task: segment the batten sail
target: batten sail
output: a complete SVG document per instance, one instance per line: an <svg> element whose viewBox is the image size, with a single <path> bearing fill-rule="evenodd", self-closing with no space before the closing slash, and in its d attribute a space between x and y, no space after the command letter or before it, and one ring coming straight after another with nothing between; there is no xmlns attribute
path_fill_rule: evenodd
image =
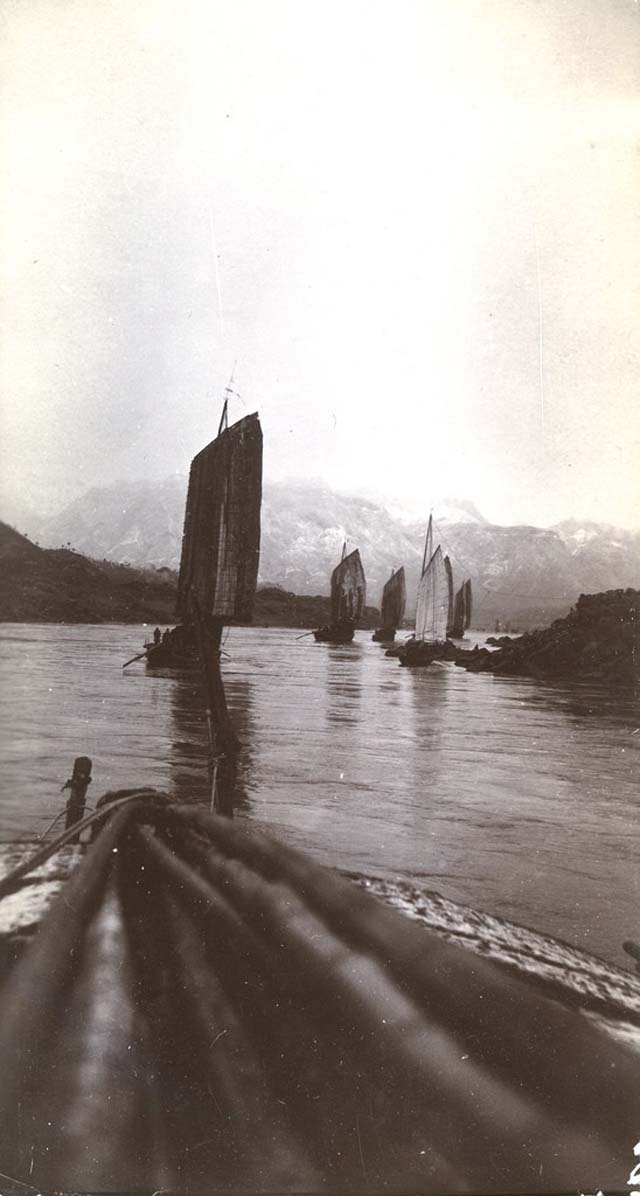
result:
<svg viewBox="0 0 640 1196"><path fill-rule="evenodd" d="M462 638L465 632L469 627L471 622L472 608L472 597L471 580L467 579L462 584L456 593L454 605L453 616L448 633L454 638Z"/></svg>
<svg viewBox="0 0 640 1196"><path fill-rule="evenodd" d="M454 597L453 574L452 568L449 556L445 554L444 559L444 564L447 578L448 594L447 621L447 633L448 635L453 621L454 611Z"/></svg>
<svg viewBox="0 0 640 1196"><path fill-rule="evenodd" d="M382 628L397 629L400 625L404 616L406 603L406 584L404 567L394 572L384 586L381 605Z"/></svg>
<svg viewBox="0 0 640 1196"><path fill-rule="evenodd" d="M251 414L229 427L221 428L219 435L194 458L191 466L186 508L178 589L177 612L180 619L188 622L192 595L196 596L201 612L227 622L247 622L251 620L257 580L260 540L260 512L262 485L262 432L257 414Z"/></svg>
<svg viewBox="0 0 640 1196"><path fill-rule="evenodd" d="M470 627L471 623L473 605L472 598L472 586L471 579L467 579L464 584L464 630L466 630Z"/></svg>
<svg viewBox="0 0 640 1196"><path fill-rule="evenodd" d="M453 618L449 633L454 638L462 638L465 627L465 584L464 582L456 593L455 597Z"/></svg>
<svg viewBox="0 0 640 1196"><path fill-rule="evenodd" d="M340 563L333 571L331 579L331 613L332 623L336 624L346 620L356 623L360 620L364 611L366 600L366 582L363 568L358 549L343 558Z"/></svg>
<svg viewBox="0 0 640 1196"><path fill-rule="evenodd" d="M418 591L415 634L418 641L441 642L446 640L450 595L449 578L441 548L438 546L429 561L419 583Z"/></svg>

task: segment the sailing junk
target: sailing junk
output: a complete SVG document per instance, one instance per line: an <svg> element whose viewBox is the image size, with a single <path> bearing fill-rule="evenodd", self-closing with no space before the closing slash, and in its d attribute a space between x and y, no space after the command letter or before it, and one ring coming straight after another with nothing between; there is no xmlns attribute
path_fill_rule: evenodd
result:
<svg viewBox="0 0 640 1196"><path fill-rule="evenodd" d="M314 631L314 636L317 642L351 643L355 627L363 615L366 599L366 581L358 549L346 556L346 543L343 547L342 560L332 573L331 582L331 623Z"/></svg>
<svg viewBox="0 0 640 1196"><path fill-rule="evenodd" d="M449 558L443 556L440 545L432 552L433 533L432 528L432 519L430 515L425 545L422 574L418 587L415 629L415 640L421 643L445 643L447 635L447 628L451 619L452 595L452 576Z"/></svg>
<svg viewBox="0 0 640 1196"><path fill-rule="evenodd" d="M471 616L471 582L468 578L460 588L454 600L452 567L448 556L444 556L440 546L433 551L433 527L430 515L425 544L422 572L418 588L415 628L415 634L397 653L402 665L425 667L435 660L455 659L458 649L449 641L448 636L461 637L470 624Z"/></svg>
<svg viewBox="0 0 640 1196"><path fill-rule="evenodd" d="M388 643L394 641L396 631L404 616L406 601L406 585L404 568L402 567L398 570L393 572L383 588L381 607L381 618L382 626L375 631L372 639L376 642Z"/></svg>
<svg viewBox="0 0 640 1196"><path fill-rule="evenodd" d="M164 634L161 643L147 646L147 664L153 667L179 667L192 659L195 648L194 617L196 613L211 626L251 621L257 580L260 540L260 516L262 481L262 433L257 413L251 414L227 428L225 403L217 437L194 458L190 470L178 587L177 612L180 625Z"/></svg>

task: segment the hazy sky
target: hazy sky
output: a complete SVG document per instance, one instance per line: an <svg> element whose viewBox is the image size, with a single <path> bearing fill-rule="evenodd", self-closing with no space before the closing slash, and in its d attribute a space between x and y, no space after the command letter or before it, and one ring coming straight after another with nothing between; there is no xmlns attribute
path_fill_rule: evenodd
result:
<svg viewBox="0 0 640 1196"><path fill-rule="evenodd" d="M217 428L221 396L235 363L234 418L259 408L265 434L265 469L271 479L313 474L345 489L364 488L423 510L439 495L472 498L493 521L547 523L572 515L640 526L640 440L638 318L640 307L640 7L635 0L230 0L2 0L1 241L3 330L0 432L4 491L43 510L56 508L91 485L181 471Z"/></svg>

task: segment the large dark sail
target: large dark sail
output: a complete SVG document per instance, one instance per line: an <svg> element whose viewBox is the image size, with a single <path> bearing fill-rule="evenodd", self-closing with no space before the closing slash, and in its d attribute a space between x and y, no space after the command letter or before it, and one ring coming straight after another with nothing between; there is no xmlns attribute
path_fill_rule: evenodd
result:
<svg viewBox="0 0 640 1196"><path fill-rule="evenodd" d="M467 630L471 626L472 610L472 588L471 579L467 579L464 584L464 630Z"/></svg>
<svg viewBox="0 0 640 1196"><path fill-rule="evenodd" d="M382 627L386 629L397 629L402 621L405 612L406 598L406 591L405 572L403 566L394 572L384 586L381 607Z"/></svg>
<svg viewBox="0 0 640 1196"><path fill-rule="evenodd" d="M451 563L449 556L445 554L444 563L447 577L448 595L447 626L447 635L451 634L449 630L453 622L454 612L454 597L453 574Z"/></svg>
<svg viewBox="0 0 640 1196"><path fill-rule="evenodd" d="M262 482L262 434L257 414L251 414L224 430L194 458L191 467L186 507L178 590L177 615L184 621L188 621L192 595L196 597L201 613L226 622L247 622L251 621L257 578L260 541L260 513Z"/></svg>
<svg viewBox="0 0 640 1196"><path fill-rule="evenodd" d="M462 638L464 631L468 629L471 621L472 607L472 599L471 580L467 578L456 593L454 607L453 617L450 628L449 633L453 638Z"/></svg>
<svg viewBox="0 0 640 1196"><path fill-rule="evenodd" d="M455 596L453 620L450 628L449 633L453 638L462 638L465 627L465 586L464 583L457 592Z"/></svg>
<svg viewBox="0 0 640 1196"><path fill-rule="evenodd" d="M366 599L366 582L363 568L358 550L356 549L342 560L332 573L331 582L331 615L332 623L336 624L346 620L356 624L361 618L364 610Z"/></svg>

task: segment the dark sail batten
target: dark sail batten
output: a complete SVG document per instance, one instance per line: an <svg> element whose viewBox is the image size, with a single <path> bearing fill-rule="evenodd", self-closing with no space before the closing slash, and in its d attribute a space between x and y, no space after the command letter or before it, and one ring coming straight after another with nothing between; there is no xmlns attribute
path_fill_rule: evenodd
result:
<svg viewBox="0 0 640 1196"><path fill-rule="evenodd" d="M262 434L257 414L251 414L226 429L194 458L191 466L186 507L176 613L183 622L189 620L192 596L196 597L201 613L226 622L251 622L258 572L260 537L260 513L262 482Z"/></svg>

